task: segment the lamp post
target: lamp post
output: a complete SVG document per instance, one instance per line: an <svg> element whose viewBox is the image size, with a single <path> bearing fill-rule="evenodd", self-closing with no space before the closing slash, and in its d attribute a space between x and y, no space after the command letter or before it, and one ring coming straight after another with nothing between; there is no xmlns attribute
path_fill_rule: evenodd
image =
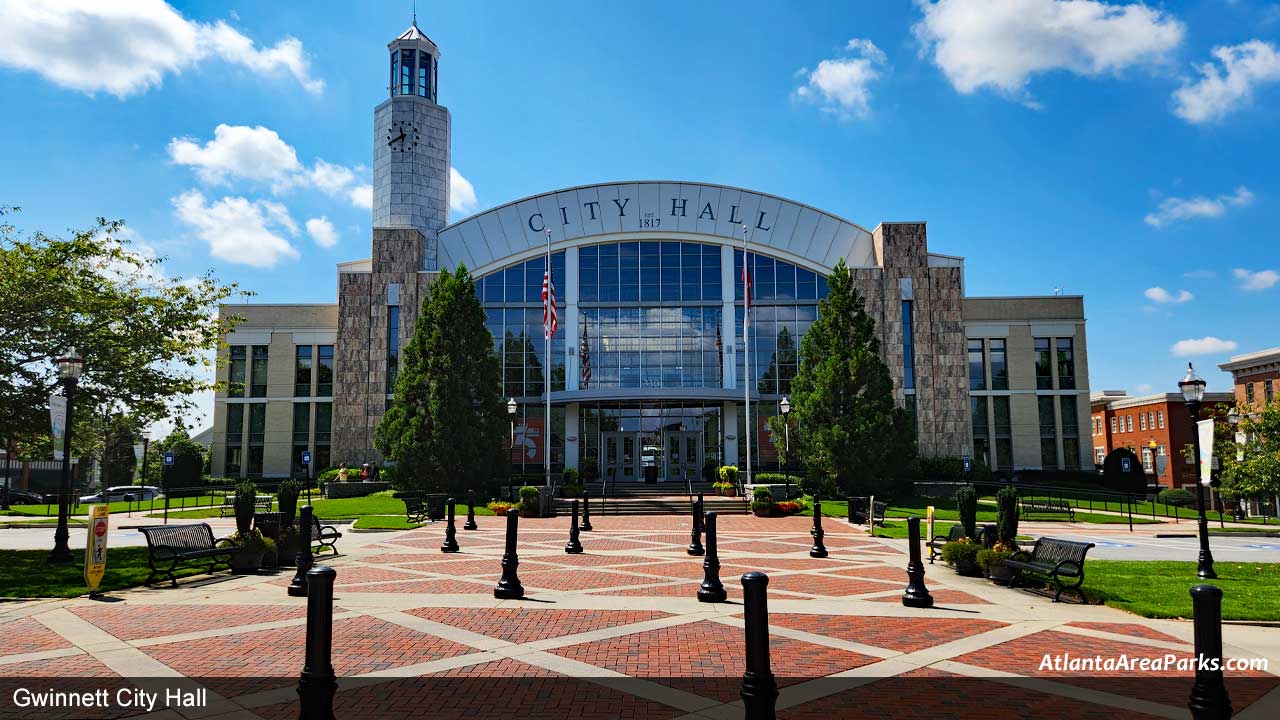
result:
<svg viewBox="0 0 1280 720"><path fill-rule="evenodd" d="M63 385L66 399L66 414L63 433L63 453L61 473L61 485L59 493L59 507L58 522L54 537L55 543L48 559L50 563L65 563L73 560L73 554L69 547L68 509L68 497L71 491L71 474L70 467L73 409L75 391L83 368L83 358L72 348L64 355L56 359L60 381Z"/></svg>
<svg viewBox="0 0 1280 720"><path fill-rule="evenodd" d="M516 402L512 396L506 405L510 423L510 437L509 452L515 448L515 420L518 407ZM513 501L513 488L511 480L511 473L512 471L509 454L508 456L508 500Z"/></svg>
<svg viewBox="0 0 1280 720"><path fill-rule="evenodd" d="M12 438L7 439L5 461L5 483L3 491L3 495L0 495L0 510L10 511L10 489L12 480L11 473L12 456L14 451L14 444Z"/></svg>
<svg viewBox="0 0 1280 720"><path fill-rule="evenodd" d="M787 467L786 472L787 485L786 490L786 499L790 500L790 472L791 458L789 448L789 416L791 409L791 405L788 397L784 396L779 403L779 409L784 421L784 455Z"/></svg>
<svg viewBox="0 0 1280 720"><path fill-rule="evenodd" d="M1200 548L1199 552L1197 574L1201 579L1216 579L1208 536L1208 523L1205 508L1205 497L1204 484L1201 480L1199 467L1201 449L1197 424L1199 420L1200 407L1203 399L1206 385L1205 381L1196 374L1191 363L1188 363L1188 371L1183 380L1178 383L1192 421L1194 464L1197 473L1196 480L1198 508L1198 531Z"/></svg>
<svg viewBox="0 0 1280 720"><path fill-rule="evenodd" d="M143 449L141 475L143 485L147 485L148 456L149 444L151 437L151 433L150 429L145 429L141 431L141 435L143 442ZM167 495L168 487L164 488Z"/></svg>

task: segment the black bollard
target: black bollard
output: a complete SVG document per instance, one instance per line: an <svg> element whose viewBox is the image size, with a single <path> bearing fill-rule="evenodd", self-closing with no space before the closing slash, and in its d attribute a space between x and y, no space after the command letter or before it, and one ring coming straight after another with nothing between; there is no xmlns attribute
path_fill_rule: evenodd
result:
<svg viewBox="0 0 1280 720"><path fill-rule="evenodd" d="M821 501L819 496L815 493L813 508L813 523L811 532L814 542L809 552L811 558L824 558L828 556L828 552L823 542L824 533L821 523L822 514Z"/></svg>
<svg viewBox="0 0 1280 720"><path fill-rule="evenodd" d="M441 551L445 553L456 553L461 550L456 540L455 515L455 502L453 498L448 498L447 503L447 522L445 534L445 539L441 547Z"/></svg>
<svg viewBox="0 0 1280 720"><path fill-rule="evenodd" d="M332 567L322 566L309 570L307 582L308 593L305 650L305 663L301 673L297 689L300 701L300 720L334 720L333 700L337 685L332 659L333 590L336 574Z"/></svg>
<svg viewBox="0 0 1280 720"><path fill-rule="evenodd" d="M902 604L907 607L922 608L932 607L934 602L924 582L925 571L921 560L920 541L920 517L908 517L909 549L909 562L907 566L908 584L902 598Z"/></svg>
<svg viewBox="0 0 1280 720"><path fill-rule="evenodd" d="M744 607L746 666L740 694L743 700L746 720L775 720L775 705L778 694L777 684L770 668L768 616L766 595L768 578L763 572L748 572L741 577L744 595Z"/></svg>
<svg viewBox="0 0 1280 720"><path fill-rule="evenodd" d="M1213 585L1201 584L1190 589L1193 605L1194 629L1194 646L1197 665L1195 678L1188 705L1195 720L1226 720L1232 716L1233 710L1224 682L1222 667L1221 589ZM1216 665L1216 669L1211 669L1209 665Z"/></svg>
<svg viewBox="0 0 1280 720"><path fill-rule="evenodd" d="M288 595L296 597L308 597L307 572L311 570L314 564L311 541L311 530L313 522L313 507L305 504L299 511L299 548L295 555L296 573L288 588Z"/></svg>
<svg viewBox="0 0 1280 720"><path fill-rule="evenodd" d="M474 491L468 490L468 507L467 520L463 527L464 530L477 530L478 526L475 519L475 512Z"/></svg>
<svg viewBox="0 0 1280 720"><path fill-rule="evenodd" d="M593 529L590 522L589 499L588 493L584 489L582 496L583 505L582 508L582 522L579 529L583 532L589 532Z"/></svg>
<svg viewBox="0 0 1280 720"><path fill-rule="evenodd" d="M706 514L704 522L706 534L706 552L703 564L704 578L697 593L698 600L702 602L718 603L726 601L727 593L719 577L720 564L718 556L716 533L716 512L711 512Z"/></svg>
<svg viewBox="0 0 1280 720"><path fill-rule="evenodd" d="M691 525L691 541L687 549L687 553L691 556L702 556L705 551L701 539L701 535L703 531L703 524L702 501L701 494L698 499L691 503L691 512L692 516Z"/></svg>
<svg viewBox="0 0 1280 720"><path fill-rule="evenodd" d="M567 554L579 554L583 553L583 548L580 542L579 535L579 526L578 522L579 512L579 501L575 498L572 503L572 516L568 542L564 549Z"/></svg>
<svg viewBox="0 0 1280 720"><path fill-rule="evenodd" d="M705 532L705 506L703 493L698 493L697 498L698 512L697 521L700 532Z"/></svg>
<svg viewBox="0 0 1280 720"><path fill-rule="evenodd" d="M517 573L518 562L517 549L519 510L515 508L509 508L506 514L507 523L505 547L502 559L502 576L494 591L495 598L502 599L516 599L524 597L524 590L518 578Z"/></svg>

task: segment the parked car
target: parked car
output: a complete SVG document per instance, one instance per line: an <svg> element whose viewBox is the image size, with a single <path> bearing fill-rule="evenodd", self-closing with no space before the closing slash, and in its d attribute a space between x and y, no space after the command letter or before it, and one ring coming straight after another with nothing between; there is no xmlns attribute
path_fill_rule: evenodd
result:
<svg viewBox="0 0 1280 720"><path fill-rule="evenodd" d="M162 497L161 489L155 486L128 485L124 486L115 486L107 488L105 502L129 501L145 501ZM104 496L103 491L93 494L80 497L79 502L83 504L104 502Z"/></svg>
<svg viewBox="0 0 1280 720"><path fill-rule="evenodd" d="M12 505L27 505L44 504L45 500L43 496L37 493L23 490L11 489L8 492L8 502ZM0 495L4 494L4 489L0 489Z"/></svg>

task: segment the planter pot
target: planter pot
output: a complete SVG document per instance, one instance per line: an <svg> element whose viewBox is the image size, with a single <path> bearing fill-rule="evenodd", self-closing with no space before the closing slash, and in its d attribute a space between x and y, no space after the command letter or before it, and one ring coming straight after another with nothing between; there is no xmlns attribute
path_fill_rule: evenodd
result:
<svg viewBox="0 0 1280 720"><path fill-rule="evenodd" d="M988 578L994 583L1000 585L1008 585L1013 577L1013 571L1002 563L991 565L988 572Z"/></svg>
<svg viewBox="0 0 1280 720"><path fill-rule="evenodd" d="M959 575L969 577L983 577L983 572L976 562L972 560L963 559L956 562L955 569Z"/></svg>
<svg viewBox="0 0 1280 720"><path fill-rule="evenodd" d="M265 551L239 551L232 555L230 559L230 566L233 573L238 574L256 574L258 570L261 566Z"/></svg>
<svg viewBox="0 0 1280 720"><path fill-rule="evenodd" d="M772 509L767 510L754 510L753 512L756 517L772 517L774 514Z"/></svg>

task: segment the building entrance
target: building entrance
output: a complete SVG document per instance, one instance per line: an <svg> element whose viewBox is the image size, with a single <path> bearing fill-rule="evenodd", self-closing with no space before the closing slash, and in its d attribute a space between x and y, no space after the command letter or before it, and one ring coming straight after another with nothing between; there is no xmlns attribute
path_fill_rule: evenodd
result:
<svg viewBox="0 0 1280 720"><path fill-rule="evenodd" d="M620 483L635 482L677 482L682 484L699 481L702 453L702 433L690 431L677 431L656 433L611 431L602 433L600 466L607 481Z"/></svg>

